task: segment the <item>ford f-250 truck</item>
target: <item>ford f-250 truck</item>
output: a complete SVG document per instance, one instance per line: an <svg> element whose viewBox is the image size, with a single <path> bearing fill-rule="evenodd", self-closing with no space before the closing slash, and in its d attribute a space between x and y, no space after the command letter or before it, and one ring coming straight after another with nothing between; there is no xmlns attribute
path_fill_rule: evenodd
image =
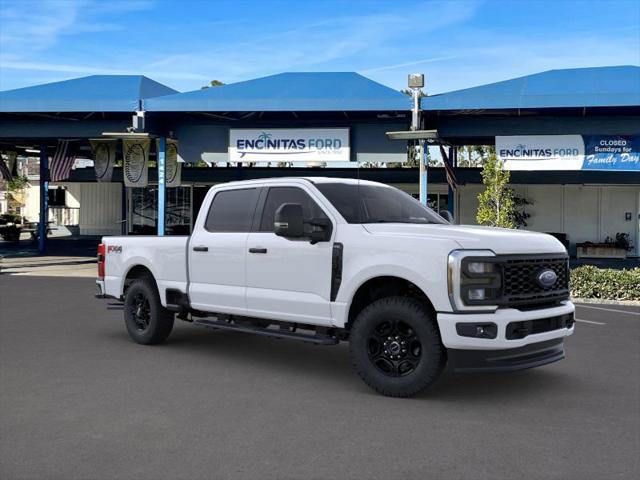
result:
<svg viewBox="0 0 640 480"><path fill-rule="evenodd" d="M568 256L562 244L550 235L486 227L453 225L399 189L374 182L324 178L284 178L226 183L211 188L204 201L190 236L143 236L105 237L98 250L99 297L114 297L123 301L125 324L131 339L143 345L163 342L172 331L175 316L192 324L328 345L348 340L353 365L366 384L386 396L411 396L437 380L447 362L457 371L500 371L536 367L564 358L563 339L574 332L574 306L569 300Z"/></svg>

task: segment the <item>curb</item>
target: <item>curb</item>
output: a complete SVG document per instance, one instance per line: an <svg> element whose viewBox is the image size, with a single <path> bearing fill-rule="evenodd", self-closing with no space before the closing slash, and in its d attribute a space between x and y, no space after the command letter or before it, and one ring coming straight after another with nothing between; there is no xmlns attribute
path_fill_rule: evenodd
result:
<svg viewBox="0 0 640 480"><path fill-rule="evenodd" d="M570 300L574 303L593 304L621 305L632 306L640 306L640 301L634 300L613 300L593 298L576 298L572 297Z"/></svg>

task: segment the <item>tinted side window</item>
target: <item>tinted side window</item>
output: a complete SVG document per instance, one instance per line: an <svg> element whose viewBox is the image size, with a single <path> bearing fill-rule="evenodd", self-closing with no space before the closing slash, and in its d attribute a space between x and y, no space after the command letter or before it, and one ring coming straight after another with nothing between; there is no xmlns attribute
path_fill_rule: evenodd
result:
<svg viewBox="0 0 640 480"><path fill-rule="evenodd" d="M309 195L302 189L295 187L274 187L269 189L268 193L266 198L260 226L260 231L267 232L273 231L274 219L276 210L284 203L298 203L302 205L305 219L318 218L328 218L323 211Z"/></svg>
<svg viewBox="0 0 640 480"><path fill-rule="evenodd" d="M215 196L209 210L205 224L205 229L210 232L249 232L250 230L258 196L258 189L243 189L218 192Z"/></svg>

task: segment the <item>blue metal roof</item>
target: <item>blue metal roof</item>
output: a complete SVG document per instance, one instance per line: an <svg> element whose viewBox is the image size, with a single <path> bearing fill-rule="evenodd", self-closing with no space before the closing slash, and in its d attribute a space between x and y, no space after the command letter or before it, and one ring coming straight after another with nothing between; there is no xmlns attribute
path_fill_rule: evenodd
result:
<svg viewBox="0 0 640 480"><path fill-rule="evenodd" d="M4 91L0 92L0 112L131 112L139 109L139 100L147 98L178 93L173 89L141 75L94 75L69 80Z"/></svg>
<svg viewBox="0 0 640 480"><path fill-rule="evenodd" d="M367 111L410 110L411 106L410 98L400 92L378 83L354 72L298 72L296 73L284 73L222 86L150 99L144 102L145 110L171 112L179 111L204 112L262 111Z"/></svg>
<svg viewBox="0 0 640 480"><path fill-rule="evenodd" d="M476 87L426 97L422 98L422 108L428 111L451 110L524 109L587 107L605 107L640 106L640 66L613 66L611 67L600 67L554 70Z"/></svg>

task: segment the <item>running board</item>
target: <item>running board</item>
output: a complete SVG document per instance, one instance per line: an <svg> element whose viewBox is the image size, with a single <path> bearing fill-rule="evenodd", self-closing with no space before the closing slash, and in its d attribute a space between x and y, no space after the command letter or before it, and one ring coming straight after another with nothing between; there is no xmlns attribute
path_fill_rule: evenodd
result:
<svg viewBox="0 0 640 480"><path fill-rule="evenodd" d="M283 330L245 326L220 320L195 319L192 324L216 329L231 330L245 333L249 333L276 338L285 339L293 339L320 345L334 345L339 342L337 338L326 335L310 334L305 334Z"/></svg>

